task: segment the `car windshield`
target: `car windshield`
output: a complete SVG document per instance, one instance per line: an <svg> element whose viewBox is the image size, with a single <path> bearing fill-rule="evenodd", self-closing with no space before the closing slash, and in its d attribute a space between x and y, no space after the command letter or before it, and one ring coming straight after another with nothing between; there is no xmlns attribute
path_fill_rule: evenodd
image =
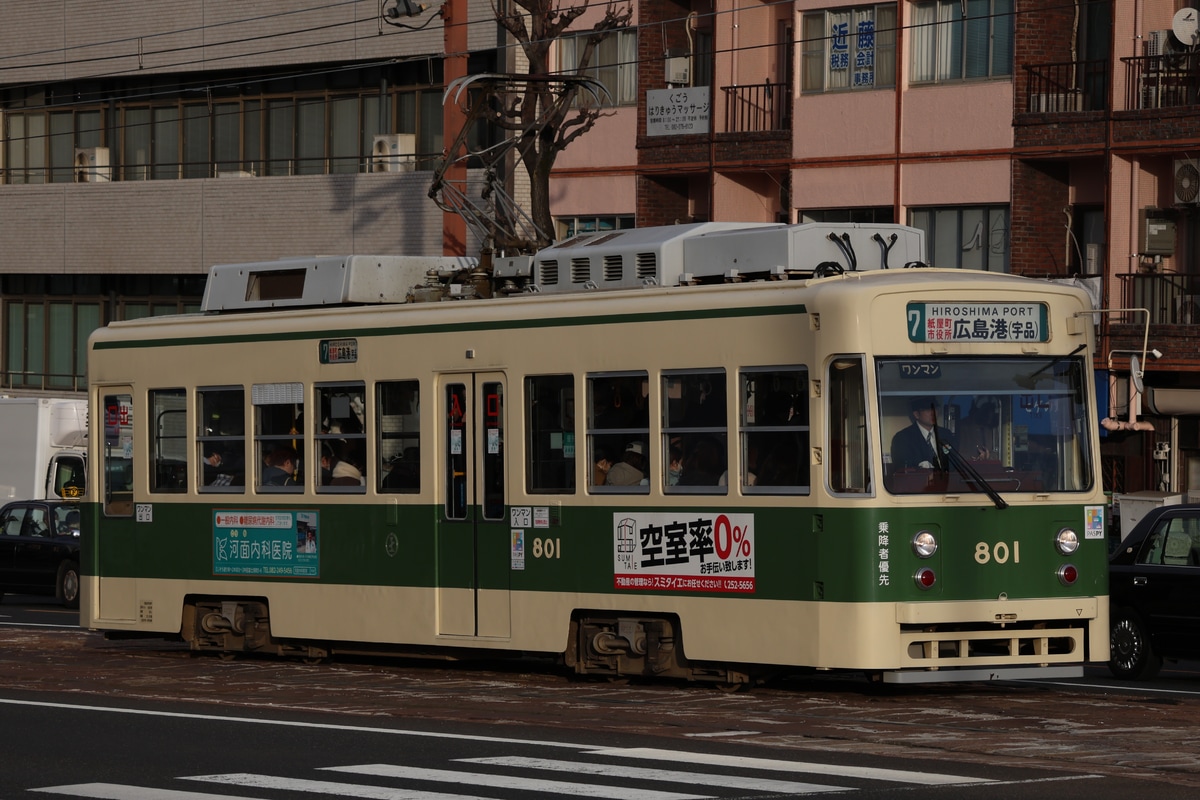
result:
<svg viewBox="0 0 1200 800"><path fill-rule="evenodd" d="M1016 492L1075 492L1091 488L1093 471L1087 423L1086 365L1081 357L967 358L878 359L876 364L886 489L893 494L983 492L992 495Z"/></svg>

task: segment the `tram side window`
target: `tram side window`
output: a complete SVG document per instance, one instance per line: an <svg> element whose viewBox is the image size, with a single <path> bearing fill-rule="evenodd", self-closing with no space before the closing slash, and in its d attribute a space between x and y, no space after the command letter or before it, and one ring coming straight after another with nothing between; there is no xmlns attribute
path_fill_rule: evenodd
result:
<svg viewBox="0 0 1200 800"><path fill-rule="evenodd" d="M575 490L575 411L573 375L547 375L528 377L525 382L525 411L528 435L527 448L526 481L529 493L573 494Z"/></svg>
<svg viewBox="0 0 1200 800"><path fill-rule="evenodd" d="M380 492L415 493L420 491L421 466L420 427L420 397L418 380L381 382L376 386L376 441L378 488Z"/></svg>
<svg viewBox="0 0 1200 800"><path fill-rule="evenodd" d="M154 390L149 391L151 479L150 492L177 493L187 491L187 448L186 393L183 388Z"/></svg>
<svg viewBox="0 0 1200 800"><path fill-rule="evenodd" d="M367 466L365 384L361 382L340 384L318 384L315 389L314 435L320 458L320 469L314 472L319 492L365 493Z"/></svg>
<svg viewBox="0 0 1200 800"><path fill-rule="evenodd" d="M808 494L811 482L808 467L809 429L807 369L798 367L748 370L740 373L741 481L746 493L762 493Z"/></svg>
<svg viewBox="0 0 1200 800"><path fill-rule="evenodd" d="M196 405L199 414L197 444L202 492L226 492L243 493L245 489L245 430L244 389L240 387L200 387L196 394Z"/></svg>
<svg viewBox="0 0 1200 800"><path fill-rule="evenodd" d="M254 384L251 389L255 415L255 453L257 464L257 487L261 492L303 492L303 473L305 466L304 439L302 424L304 406L303 387L301 383L277 383L273 384Z"/></svg>
<svg viewBox="0 0 1200 800"><path fill-rule="evenodd" d="M664 373L662 380L664 457L666 492L727 493L728 438L726 376L721 369L707 369Z"/></svg>
<svg viewBox="0 0 1200 800"><path fill-rule="evenodd" d="M593 491L605 492L648 493L651 461L649 450L649 373L643 372L606 373L591 375L587 378L588 417L589 485Z"/></svg>
<svg viewBox="0 0 1200 800"><path fill-rule="evenodd" d="M831 491L838 493L867 493L872 492L867 432L867 412L863 364L860 356L844 356L834 359L829 369L826 413L829 417L829 433L828 452L825 461Z"/></svg>
<svg viewBox="0 0 1200 800"><path fill-rule="evenodd" d="M134 410L131 395L127 393L104 395L104 419L105 423L104 440L104 512L110 516L131 516L133 512L133 426Z"/></svg>

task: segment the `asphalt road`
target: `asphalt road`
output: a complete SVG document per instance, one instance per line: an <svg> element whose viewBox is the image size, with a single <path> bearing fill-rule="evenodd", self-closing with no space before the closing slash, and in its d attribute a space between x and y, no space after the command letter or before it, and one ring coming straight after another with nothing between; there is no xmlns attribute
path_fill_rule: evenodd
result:
<svg viewBox="0 0 1200 800"><path fill-rule="evenodd" d="M134 753L156 791L192 775L265 774L278 779L318 780L308 771L369 763L475 774L474 749L448 744L443 734L528 743L515 748L480 746L491 758L563 759L546 755L556 741L575 747L567 761L574 778L611 761L630 764L629 756L580 756L595 749L644 747L669 752L672 771L712 769L686 761L704 755L891 769L927 775L987 778L986 782L923 784L736 767L718 771L760 779L798 780L873 797L911 796L978 797L1194 797L1200 789L1200 676L1187 664L1148 684L1118 684L1101 669L1083 682L958 684L877 688L854 676L797 678L735 694L676 684L579 681L544 662L457 664L403 660L341 660L313 665L280 659L195 657L180 645L153 640L109 641L71 626L68 614L50 605L8 597L0 607L0 710L6 731L35 727L40 733L20 742L54 742L56 752L75 752L70 769L82 771L49 784L36 774L23 787L80 786L106 774L119 785L135 785L136 779L116 769ZM308 725L304 746L286 725L264 738L262 726L242 719ZM463 796L535 797L509 785L481 793L458 786ZM344 734L362 727L416 732L365 735L366 741ZM764 796L747 790L711 788L706 796ZM233 796L291 797L279 788ZM245 751L260 763L257 772L232 755ZM638 759L639 769L663 769L664 760ZM524 768L491 764L484 769L523 773ZM375 745L389 736L417 744ZM648 797L650 782L625 797ZM185 769L170 747L188 752ZM85 741L67 743L77 730L88 732ZM187 785L190 791L229 791ZM36 766L36 755L18 762ZM783 790L769 796L799 796Z"/></svg>

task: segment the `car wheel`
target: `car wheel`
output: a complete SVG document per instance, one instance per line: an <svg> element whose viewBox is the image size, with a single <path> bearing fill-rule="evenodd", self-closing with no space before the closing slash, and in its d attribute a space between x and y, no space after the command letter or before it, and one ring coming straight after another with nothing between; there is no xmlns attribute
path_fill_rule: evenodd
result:
<svg viewBox="0 0 1200 800"><path fill-rule="evenodd" d="M1162 659L1152 650L1146 629L1139 616L1130 610L1117 609L1112 612L1111 625L1109 670L1115 677L1128 680L1143 680L1155 677L1162 665Z"/></svg>
<svg viewBox="0 0 1200 800"><path fill-rule="evenodd" d="M65 606L69 608L79 608L80 585L79 566L75 562L67 561L60 565L57 581L56 592L57 599Z"/></svg>

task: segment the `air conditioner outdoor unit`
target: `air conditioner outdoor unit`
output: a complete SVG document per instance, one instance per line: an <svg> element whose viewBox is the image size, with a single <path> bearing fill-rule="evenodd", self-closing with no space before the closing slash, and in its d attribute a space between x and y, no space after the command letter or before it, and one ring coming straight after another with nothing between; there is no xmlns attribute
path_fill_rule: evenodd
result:
<svg viewBox="0 0 1200 800"><path fill-rule="evenodd" d="M670 57L665 60L665 80L667 84L686 85L690 84L690 61L688 57L684 56L680 57Z"/></svg>
<svg viewBox="0 0 1200 800"><path fill-rule="evenodd" d="M1200 204L1200 159L1175 159L1173 167L1173 187L1174 201L1176 205L1193 205Z"/></svg>
<svg viewBox="0 0 1200 800"><path fill-rule="evenodd" d="M1174 44L1171 38L1171 31L1167 29L1151 31L1146 42L1145 51L1145 56L1159 56L1164 55L1174 50Z"/></svg>
<svg viewBox="0 0 1200 800"><path fill-rule="evenodd" d="M416 134L383 134L374 136L372 152L370 160L370 172L410 172L415 170L416 162Z"/></svg>
<svg viewBox="0 0 1200 800"><path fill-rule="evenodd" d="M105 147L75 148L74 163L74 182L107 182L111 180L111 169L109 157L109 149Z"/></svg>

